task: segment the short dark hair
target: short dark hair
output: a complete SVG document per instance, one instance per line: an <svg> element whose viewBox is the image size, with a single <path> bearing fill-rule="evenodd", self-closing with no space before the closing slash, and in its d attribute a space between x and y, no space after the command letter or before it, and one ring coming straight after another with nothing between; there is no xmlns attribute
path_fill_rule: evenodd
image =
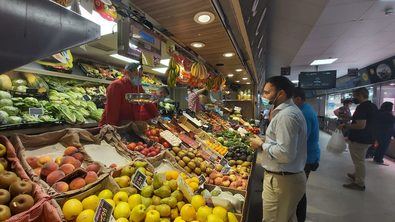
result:
<svg viewBox="0 0 395 222"><path fill-rule="evenodd" d="M350 104L352 103L352 99L344 99L342 102L343 105Z"/></svg>
<svg viewBox="0 0 395 222"><path fill-rule="evenodd" d="M295 98L300 97L304 102L306 99L306 97L305 92L302 88L298 87L296 87L293 92L293 98Z"/></svg>
<svg viewBox="0 0 395 222"><path fill-rule="evenodd" d="M130 63L126 65L124 69L128 71L133 72L138 70L139 64L137 63Z"/></svg>
<svg viewBox="0 0 395 222"><path fill-rule="evenodd" d="M166 95L170 95L170 91L169 90L166 86L163 86L159 88L161 92L162 91L166 93Z"/></svg>
<svg viewBox="0 0 395 222"><path fill-rule="evenodd" d="M289 79L283 76L274 76L268 79L267 80L265 84L270 83L279 91L280 90L284 90L288 99L292 97L295 86L294 85Z"/></svg>
<svg viewBox="0 0 395 222"><path fill-rule="evenodd" d="M381 105L380 110L383 111L388 112L392 112L393 108L393 103L389 102L385 102Z"/></svg>
<svg viewBox="0 0 395 222"><path fill-rule="evenodd" d="M362 87L358 88L354 90L353 89L353 93L361 96L365 98L369 98L369 92L365 87Z"/></svg>

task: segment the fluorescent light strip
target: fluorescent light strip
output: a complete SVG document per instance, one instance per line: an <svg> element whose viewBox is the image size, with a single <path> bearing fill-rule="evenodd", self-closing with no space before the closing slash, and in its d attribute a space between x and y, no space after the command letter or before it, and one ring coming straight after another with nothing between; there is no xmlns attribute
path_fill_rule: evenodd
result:
<svg viewBox="0 0 395 222"><path fill-rule="evenodd" d="M125 62L130 63L139 63L139 61L133 59L117 54L111 54L113 55L109 55L112 57Z"/></svg>
<svg viewBox="0 0 395 222"><path fill-rule="evenodd" d="M231 73L226 76L230 77L233 77L235 75Z"/></svg>
<svg viewBox="0 0 395 222"><path fill-rule="evenodd" d="M248 78L246 77L241 78L244 80L248 80Z"/></svg>
<svg viewBox="0 0 395 222"><path fill-rule="evenodd" d="M162 74L165 74L167 69L168 68L153 68L152 70Z"/></svg>
<svg viewBox="0 0 395 222"><path fill-rule="evenodd" d="M310 64L311 66L318 65L324 65L331 64L337 60L339 59L337 58L330 58L332 59L327 59L315 60Z"/></svg>
<svg viewBox="0 0 395 222"><path fill-rule="evenodd" d="M160 65L161 64L165 66L169 66L170 59L161 59L160 61Z"/></svg>

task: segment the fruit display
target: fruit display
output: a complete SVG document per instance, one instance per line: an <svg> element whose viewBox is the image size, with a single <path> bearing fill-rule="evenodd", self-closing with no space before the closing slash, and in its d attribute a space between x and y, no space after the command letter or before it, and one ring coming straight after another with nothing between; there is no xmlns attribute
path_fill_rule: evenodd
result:
<svg viewBox="0 0 395 222"><path fill-rule="evenodd" d="M244 178L245 177L251 173L251 171L252 163L247 161L237 160L229 160L228 164L232 169L232 170L236 172Z"/></svg>
<svg viewBox="0 0 395 222"><path fill-rule="evenodd" d="M186 149L182 149L178 147L172 147L171 151L169 152L174 156L176 160L178 165L182 168L188 173L193 174L198 176L202 174L206 176L210 174L211 173L213 169L211 168L209 163L204 159L198 151L197 149L188 148Z"/></svg>
<svg viewBox="0 0 395 222"><path fill-rule="evenodd" d="M220 167L216 168L216 170L212 171L206 180L207 180L209 184L213 184L219 186L228 187L233 189L242 190L246 190L247 188L248 180L248 175L244 175L242 176L237 174L236 171L230 171L228 176L221 173L219 169L223 169Z"/></svg>
<svg viewBox="0 0 395 222"><path fill-rule="evenodd" d="M177 78L180 74L180 67L173 58L171 58L169 64L168 69L166 71L167 81L167 85L170 87L175 87L176 85Z"/></svg>
<svg viewBox="0 0 395 222"><path fill-rule="evenodd" d="M162 145L158 143L154 144L150 146L142 142L140 142L134 143L136 142L132 142L127 145L128 150L132 151L136 151L143 155L147 157L153 157L158 155L162 150Z"/></svg>
<svg viewBox="0 0 395 222"><path fill-rule="evenodd" d="M142 84L147 84L151 85L162 86L164 85L161 80L160 80L154 76L152 75L143 74L141 80Z"/></svg>
<svg viewBox="0 0 395 222"><path fill-rule="evenodd" d="M247 131L253 134L258 135L260 133L260 129L257 127L249 127L251 128L247 128Z"/></svg>
<svg viewBox="0 0 395 222"><path fill-rule="evenodd" d="M191 69L191 76L194 81L201 81L207 78L208 77L207 72L207 70L204 64L199 62L196 62L192 64Z"/></svg>
<svg viewBox="0 0 395 222"><path fill-rule="evenodd" d="M138 161L135 161L131 164L118 169L112 173L112 178L113 176L114 180L118 185L121 189L125 188L125 190L130 190L131 187L134 191L135 189L131 181L133 177L133 176L138 170L143 173L146 177L146 183L151 186L153 179L153 173L154 169L153 168L149 163L145 161L141 161L137 160Z"/></svg>
<svg viewBox="0 0 395 222"><path fill-rule="evenodd" d="M216 75L212 75L210 74L206 81L206 87L208 90L212 90L215 91L215 92L224 88L226 83L226 78L221 74Z"/></svg>
<svg viewBox="0 0 395 222"><path fill-rule="evenodd" d="M122 73L113 67L109 66L105 66L101 65L84 63L80 62L82 63L79 63L79 66L84 73L89 77L95 78L114 79L120 78L124 75Z"/></svg>
<svg viewBox="0 0 395 222"><path fill-rule="evenodd" d="M245 202L245 198L242 194L238 193L234 194L228 191L223 191L219 186L215 186L210 192L208 189L202 190L201 194L205 199L210 198L212 202L216 205L220 206L228 210L231 209L235 209L236 212L240 213L242 210L243 206Z"/></svg>
<svg viewBox="0 0 395 222"><path fill-rule="evenodd" d="M160 132L163 130L155 126L149 126L149 127L144 133L146 137L150 140L154 142L161 142Z"/></svg>
<svg viewBox="0 0 395 222"><path fill-rule="evenodd" d="M89 184L96 182L101 172L101 168L100 164L96 163L83 164L86 157L79 149L73 146L70 146L65 149L63 156L58 157L54 160L49 156L44 155L39 157L33 156L26 157L26 161L29 165L34 171L35 175L39 177L43 180L57 192L61 193L82 188ZM86 171L75 177L70 177L70 175L81 169Z"/></svg>
<svg viewBox="0 0 395 222"><path fill-rule="evenodd" d="M222 156L225 156L228 151L228 148L220 143L215 141L210 141L209 139L204 141L205 145L212 150L213 150Z"/></svg>
<svg viewBox="0 0 395 222"><path fill-rule="evenodd" d="M225 157L229 160L233 160L252 161L254 158L254 152L250 147L249 140L248 142L248 137L243 137L238 133L234 131L227 130L217 134L217 140L223 145L228 147L228 152Z"/></svg>

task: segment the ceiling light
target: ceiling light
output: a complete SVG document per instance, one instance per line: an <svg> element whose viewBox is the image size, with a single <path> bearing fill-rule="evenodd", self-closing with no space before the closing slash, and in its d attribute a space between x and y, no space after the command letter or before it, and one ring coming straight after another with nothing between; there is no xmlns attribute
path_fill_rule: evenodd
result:
<svg viewBox="0 0 395 222"><path fill-rule="evenodd" d="M152 70L162 74L165 74L167 69L168 68L153 68Z"/></svg>
<svg viewBox="0 0 395 222"><path fill-rule="evenodd" d="M237 72L242 72L243 70L244 69L239 69L241 68L234 70Z"/></svg>
<svg viewBox="0 0 395 222"><path fill-rule="evenodd" d="M192 47L197 48L201 48L205 46L205 44L201 42L194 42L190 44Z"/></svg>
<svg viewBox="0 0 395 222"><path fill-rule="evenodd" d="M240 83L239 79L238 81L237 79L236 83Z"/></svg>
<svg viewBox="0 0 395 222"><path fill-rule="evenodd" d="M160 61L160 65L161 64L165 66L168 66L170 61L170 59L161 59Z"/></svg>
<svg viewBox="0 0 395 222"><path fill-rule="evenodd" d="M236 54L232 52L227 52L229 53L224 53L223 56L228 58L231 57L232 57Z"/></svg>
<svg viewBox="0 0 395 222"><path fill-rule="evenodd" d="M231 73L226 76L230 77L233 77L235 75Z"/></svg>
<svg viewBox="0 0 395 222"><path fill-rule="evenodd" d="M248 80L248 78L246 77L241 78L244 80Z"/></svg>
<svg viewBox="0 0 395 222"><path fill-rule="evenodd" d="M208 24L214 21L215 17L213 13L209 12L201 12L197 13L194 17L194 21L198 23L199 24Z"/></svg>
<svg viewBox="0 0 395 222"><path fill-rule="evenodd" d="M117 54L114 54L110 55L110 56L119 60L121 60L125 62L132 63L139 63L139 61L133 59Z"/></svg>
<svg viewBox="0 0 395 222"><path fill-rule="evenodd" d="M315 60L310 64L311 66L318 65L324 65L331 64L337 60L339 59L337 58L329 58L331 59L327 59Z"/></svg>
<svg viewBox="0 0 395 222"><path fill-rule="evenodd" d="M246 84L248 85L252 83L248 82Z"/></svg>
<svg viewBox="0 0 395 222"><path fill-rule="evenodd" d="M395 83L391 83L388 85L392 86L395 86Z"/></svg>

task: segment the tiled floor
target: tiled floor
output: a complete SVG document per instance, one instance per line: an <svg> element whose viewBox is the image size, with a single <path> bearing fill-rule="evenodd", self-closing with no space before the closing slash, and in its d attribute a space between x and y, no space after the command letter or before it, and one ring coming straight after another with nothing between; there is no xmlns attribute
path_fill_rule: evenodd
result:
<svg viewBox="0 0 395 222"><path fill-rule="evenodd" d="M384 166L373 164L371 160L367 160L366 164L367 172L366 186L367 188L365 192L349 190L342 187L342 184L349 182L345 175L348 172L352 172L353 166L348 152L346 152L340 155L336 155L326 152L325 148L330 136L324 133L320 133L321 157L320 167L317 171L311 173L307 186L308 204L307 221L320 222L381 222L395 222L395 163L386 161L390 166ZM250 214L248 222L261 221L261 204L260 200L261 194L260 182L261 178L254 178L253 180L255 193L254 191L251 196Z"/></svg>

